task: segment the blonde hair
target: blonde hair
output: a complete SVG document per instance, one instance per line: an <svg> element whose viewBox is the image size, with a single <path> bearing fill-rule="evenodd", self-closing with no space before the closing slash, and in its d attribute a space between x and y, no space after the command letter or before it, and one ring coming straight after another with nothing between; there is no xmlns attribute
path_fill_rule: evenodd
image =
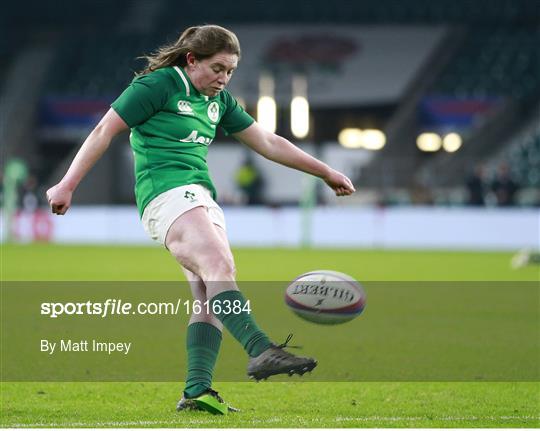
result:
<svg viewBox="0 0 540 431"><path fill-rule="evenodd" d="M218 25L205 25L190 27L184 31L176 42L159 47L155 52L147 56L139 57L147 60L147 66L137 75L144 75L161 68L172 66L179 66L184 67L187 63L186 54L190 52L199 60L211 57L217 53L222 52L226 52L230 54L235 54L240 58L241 53L240 46L237 36L233 32Z"/></svg>

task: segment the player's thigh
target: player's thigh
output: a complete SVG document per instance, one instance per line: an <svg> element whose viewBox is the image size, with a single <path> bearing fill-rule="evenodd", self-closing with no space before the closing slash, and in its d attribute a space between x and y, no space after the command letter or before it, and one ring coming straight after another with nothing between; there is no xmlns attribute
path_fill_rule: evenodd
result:
<svg viewBox="0 0 540 431"><path fill-rule="evenodd" d="M206 207L200 206L187 211L175 220L168 231L165 241L166 246L175 257L185 268L201 277L211 271L218 270L234 272L234 263L228 242L224 242L222 237L208 215Z"/></svg>
<svg viewBox="0 0 540 431"><path fill-rule="evenodd" d="M230 259L232 259L234 263L234 258L234 257L231 250L230 243L229 243L226 231L222 227L215 224L214 223L214 228L218 236L224 245L229 254Z"/></svg>

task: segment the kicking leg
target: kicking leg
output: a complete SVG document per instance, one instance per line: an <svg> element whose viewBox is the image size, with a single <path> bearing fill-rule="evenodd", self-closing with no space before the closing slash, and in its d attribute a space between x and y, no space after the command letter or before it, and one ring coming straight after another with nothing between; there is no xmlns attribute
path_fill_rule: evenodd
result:
<svg viewBox="0 0 540 431"><path fill-rule="evenodd" d="M237 305L234 311L244 307L246 300L238 289L235 280L235 268L232 254L222 230L213 224L205 207L197 207L180 216L170 228L166 238L167 247L180 264L199 276L205 284L207 297L210 301L210 308L213 313L242 345L248 354L253 357L257 356L271 346L271 342L264 332L259 329L249 311L232 312L233 305Z"/></svg>
<svg viewBox="0 0 540 431"><path fill-rule="evenodd" d="M247 301L236 286L234 260L227 240L223 230L213 224L205 207L197 207L181 215L170 228L166 238L166 245L178 262L202 279L206 287L206 296L210 300L213 313L242 345L251 358L247 374L258 379L281 373L303 373L316 367L314 359L297 357L283 350L287 343L277 346L272 344L267 336L257 325L250 312L243 308Z"/></svg>

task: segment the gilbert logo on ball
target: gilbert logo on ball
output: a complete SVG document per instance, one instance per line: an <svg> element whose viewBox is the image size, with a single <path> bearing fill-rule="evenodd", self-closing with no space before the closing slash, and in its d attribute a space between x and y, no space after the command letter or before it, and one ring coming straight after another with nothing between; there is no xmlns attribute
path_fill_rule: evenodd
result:
<svg viewBox="0 0 540 431"><path fill-rule="evenodd" d="M363 312L366 301L366 295L361 285L351 277L343 273L326 270L318 270L303 274L291 282L288 286L285 293L285 302L295 314L304 319L318 324L340 324L351 320Z"/></svg>

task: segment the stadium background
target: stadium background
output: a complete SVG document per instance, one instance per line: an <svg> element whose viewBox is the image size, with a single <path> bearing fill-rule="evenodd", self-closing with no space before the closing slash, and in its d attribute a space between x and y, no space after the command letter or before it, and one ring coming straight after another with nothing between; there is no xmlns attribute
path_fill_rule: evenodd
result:
<svg viewBox="0 0 540 431"><path fill-rule="evenodd" d="M43 205L44 190L61 178L79 145L106 109L144 64L138 57L175 38L187 25L210 22L231 26L242 40L243 60L229 87L253 116L264 122L257 114L258 98L270 92L277 104L276 131L350 176L360 192L348 199L337 199L319 183L314 185L302 175L255 157L246 177L246 150L221 134L211 146L209 161L221 204L227 207L232 245L298 246L302 243L331 246L510 249L538 246L537 210L526 209L540 204L540 160L538 44L538 1L422 1L411 4L394 0L332 3L322 2L293 2L214 4L202 11L194 2L158 1L79 1L63 5L31 1L9 5L2 17L2 137L4 205L9 216L14 208L12 188L18 188L17 207L26 209L7 231L16 241L47 240L63 242L148 243L133 211L117 207L134 204L132 156L126 135L120 137L77 190L71 216L61 220L33 211ZM310 105L310 126L306 136L298 139L291 133L290 104L294 96L305 94ZM485 205L469 193L468 185L476 168L482 165ZM239 181L253 184L252 202L266 207L246 208ZM506 165L511 182L495 190L492 185ZM430 133L423 141L432 151L422 151L416 146L419 134ZM315 212L297 210L299 203L320 206ZM344 128L350 131L341 137L350 148L343 148L338 139ZM263 179L261 187L250 175L253 170ZM27 171L12 163L13 159L24 161ZM273 91L263 84L269 76L273 81ZM473 211L462 211L472 199ZM89 223L92 228L82 231L78 226ZM333 230L319 228L333 223ZM293 83L297 77L304 86Z"/></svg>
<svg viewBox="0 0 540 431"><path fill-rule="evenodd" d="M72 208L66 217L51 217L43 192L61 177L84 138L144 63L136 58L175 38L184 27L211 22L229 27L238 33L244 56L229 87L256 119L259 96L272 93L277 104L276 132L351 176L358 192L350 198L335 198L317 181L254 156L249 166L244 148L219 134L209 151L209 163L226 215L240 280L288 280L317 267L345 271L361 281L539 281L537 265L511 270L511 258L519 249L540 249L540 62L540 3L536 0L377 1L243 2L148 1L142 0L48 2L30 0L6 5L0 19L0 104L2 171L2 280L180 280L177 265L145 237L134 206L132 158L127 135L118 137L75 194ZM248 410L247 416L220 421L197 415L186 421L168 411L178 393L177 384L2 383L2 416L4 425L115 426L538 426L537 381L492 383L353 383L343 386L317 382L307 388L277 383L258 389L243 383L222 383L230 399ZM306 94L311 111L308 135L299 139L291 132L291 97ZM351 331L366 331L376 310L335 332L323 332L340 343L347 342ZM309 334L310 328L289 316L279 324ZM283 308L281 290L274 295L266 292L259 300ZM425 298L416 304L416 312L436 315ZM375 346L379 331L393 332L391 322L370 332ZM454 320L467 314L455 297ZM251 182L254 190L250 199L238 185ZM343 359L345 368L357 366L354 354ZM525 323L539 325L537 310ZM513 181L495 181L504 170ZM299 406L283 409L279 399ZM322 405L317 392L331 395ZM262 186L252 179L255 174L265 179ZM132 394L132 403L125 404L124 393ZM402 309L397 302L388 315ZM528 340L536 353L538 342Z"/></svg>

